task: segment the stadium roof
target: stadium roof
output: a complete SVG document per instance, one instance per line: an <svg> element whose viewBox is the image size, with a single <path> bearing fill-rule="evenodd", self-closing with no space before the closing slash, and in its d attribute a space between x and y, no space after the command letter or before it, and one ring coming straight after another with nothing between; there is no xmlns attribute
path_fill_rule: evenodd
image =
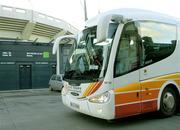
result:
<svg viewBox="0 0 180 130"><path fill-rule="evenodd" d="M66 35L71 35L76 33L79 31L76 28L64 21L60 19L56 18L31 10L13 7L8 6L0 5L0 39L3 40L20 40L27 41L46 42L51 42L59 36Z"/></svg>

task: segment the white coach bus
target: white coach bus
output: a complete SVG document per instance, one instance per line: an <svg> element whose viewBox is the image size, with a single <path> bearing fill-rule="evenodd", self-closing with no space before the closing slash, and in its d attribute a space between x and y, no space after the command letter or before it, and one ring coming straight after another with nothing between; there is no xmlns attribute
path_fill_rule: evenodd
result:
<svg viewBox="0 0 180 130"><path fill-rule="evenodd" d="M165 116L172 116L176 111L179 105L180 93L180 21L173 17L153 12L134 9L122 9L118 10L115 10L104 13L86 22L86 28L81 32L77 34L76 40L71 51L65 68L64 81L64 87L62 91L62 100L65 105L79 112L92 116L109 120L119 118L150 112L158 111ZM59 38L54 45L53 52L55 53L57 49L57 45L62 38Z"/></svg>

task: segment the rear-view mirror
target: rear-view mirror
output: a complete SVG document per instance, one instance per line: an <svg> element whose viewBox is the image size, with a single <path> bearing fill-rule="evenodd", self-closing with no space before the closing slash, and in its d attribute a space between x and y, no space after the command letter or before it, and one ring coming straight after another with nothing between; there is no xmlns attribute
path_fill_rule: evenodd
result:
<svg viewBox="0 0 180 130"><path fill-rule="evenodd" d="M105 41L108 36L109 25L111 21L112 22L118 23L121 22L123 20L123 16L115 14L107 15L109 14L101 16L98 22L97 27L97 43Z"/></svg>

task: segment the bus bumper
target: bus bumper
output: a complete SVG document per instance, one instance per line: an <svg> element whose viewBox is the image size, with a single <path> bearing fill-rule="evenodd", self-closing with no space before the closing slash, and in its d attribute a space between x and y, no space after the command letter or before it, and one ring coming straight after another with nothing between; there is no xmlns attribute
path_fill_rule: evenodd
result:
<svg viewBox="0 0 180 130"><path fill-rule="evenodd" d="M76 111L92 116L103 119L110 120L115 118L115 112L114 99L114 95L112 92L109 100L109 101L105 103L96 103L88 102L90 101L86 98L87 99L77 99L67 94L68 95L62 95L62 98L63 104L67 106Z"/></svg>

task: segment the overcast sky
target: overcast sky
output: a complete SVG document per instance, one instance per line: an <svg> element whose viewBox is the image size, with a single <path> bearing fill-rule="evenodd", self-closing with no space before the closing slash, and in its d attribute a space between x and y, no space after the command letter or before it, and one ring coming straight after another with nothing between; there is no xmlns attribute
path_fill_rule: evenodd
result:
<svg viewBox="0 0 180 130"><path fill-rule="evenodd" d="M0 4L3 5L15 6L16 7L31 9L48 15L62 19L66 21L74 26L79 29L82 29L84 25L83 1L84 0L0 0ZM86 0L87 4L88 18L91 18L98 14L98 11L103 12L114 9L121 8L134 8L145 9L154 11L168 14L180 18L180 0Z"/></svg>

